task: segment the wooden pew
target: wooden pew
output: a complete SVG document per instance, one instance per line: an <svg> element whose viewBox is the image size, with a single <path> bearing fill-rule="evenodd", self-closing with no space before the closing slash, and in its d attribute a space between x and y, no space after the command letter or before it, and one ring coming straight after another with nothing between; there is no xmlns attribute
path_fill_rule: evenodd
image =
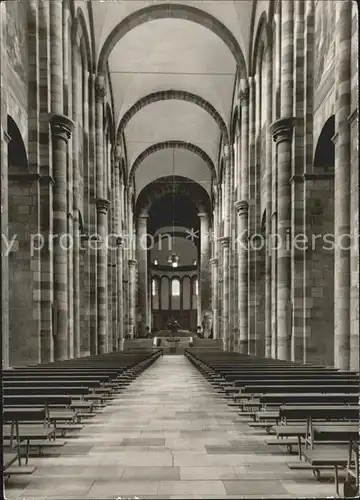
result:
<svg viewBox="0 0 360 500"><path fill-rule="evenodd" d="M25 425L21 422L19 426L18 447L18 453L20 458L22 454L20 449L21 443L25 441L25 465L28 465L30 446L36 446L40 451L47 445L46 441L55 441L56 435L56 431L55 427L49 427L42 425ZM10 450L11 452L13 435L11 426L7 425L3 425L3 439L6 441L10 441ZM57 446L62 446L66 443L62 442L57 442Z"/></svg>
<svg viewBox="0 0 360 500"><path fill-rule="evenodd" d="M247 394L252 395L261 394L282 393L286 388L286 393L320 393L318 394L327 393L337 393L350 394L359 393L359 386L355 384L354 385L342 384L335 385L331 384L315 384L307 385L305 384L289 385L284 386L280 385L270 385L267 380L267 385L245 385L239 394L240 397Z"/></svg>
<svg viewBox="0 0 360 500"><path fill-rule="evenodd" d="M266 408L269 403L282 405L286 403L323 404L356 404L359 400L359 394L328 393L327 394L319 393L274 393L272 394L264 394L259 396L260 403Z"/></svg>

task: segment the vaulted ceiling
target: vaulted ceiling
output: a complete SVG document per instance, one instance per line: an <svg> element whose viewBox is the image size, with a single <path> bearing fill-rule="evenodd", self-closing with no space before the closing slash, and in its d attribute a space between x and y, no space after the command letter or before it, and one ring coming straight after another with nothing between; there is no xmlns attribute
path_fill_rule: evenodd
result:
<svg viewBox="0 0 360 500"><path fill-rule="evenodd" d="M217 165L220 141L230 122L236 71L247 72L253 0L191 0L145 1L129 0L107 1L95 0L91 2L96 55L100 72L109 70L114 102L114 115L116 127L120 126L126 143L128 170L135 180L136 196L148 184L158 178L176 174L190 179L201 184L209 194ZM177 144L177 148L171 148L171 141ZM157 147L162 143L167 143L166 148Z"/></svg>

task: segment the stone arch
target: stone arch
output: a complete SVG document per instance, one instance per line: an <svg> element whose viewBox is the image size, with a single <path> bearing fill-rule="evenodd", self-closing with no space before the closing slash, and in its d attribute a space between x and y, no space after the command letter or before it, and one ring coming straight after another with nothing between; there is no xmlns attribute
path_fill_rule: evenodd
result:
<svg viewBox="0 0 360 500"><path fill-rule="evenodd" d="M16 123L12 117L8 114L7 121L7 132L10 138L8 145L8 163L11 167L9 170L9 174L13 174L16 168L16 173L24 173L28 172L28 161L26 149L21 133Z"/></svg>
<svg viewBox="0 0 360 500"><path fill-rule="evenodd" d="M314 167L314 172L320 168L324 171L334 170L335 160L335 146L333 140L335 133L335 115L332 115L325 123L321 131L315 150L313 165Z"/></svg>
<svg viewBox="0 0 360 500"><path fill-rule="evenodd" d="M181 19L194 22L210 30L220 38L227 46L233 55L240 73L246 78L247 70L245 60L241 49L235 37L227 27L217 19L210 14L193 6L187 5L164 3L145 7L134 12L121 21L112 31L108 36L103 45L100 52L97 69L99 74L105 74L107 61L111 52L117 43L130 31L140 25L150 21L169 18Z"/></svg>
<svg viewBox="0 0 360 500"><path fill-rule="evenodd" d="M169 141L166 141L152 145L143 151L135 160L133 164L129 173L129 184L134 180L135 173L137 169L140 165L147 157L156 152L165 149L184 149L198 155L208 166L212 174L213 178L217 179L216 170L214 164L210 157L200 148L194 144L183 141L173 140Z"/></svg>
<svg viewBox="0 0 360 500"><path fill-rule="evenodd" d="M168 176L157 179L143 189L139 194L136 204L136 214L143 210L149 212L150 207L157 201L169 194L173 193L174 189L173 180L173 176ZM211 212L211 205L209 196L203 187L190 179L179 176L176 176L175 193L186 197L195 202L198 213L203 211L210 215Z"/></svg>
<svg viewBox="0 0 360 500"><path fill-rule="evenodd" d="M227 127L222 117L210 103L198 95L183 90L169 89L171 90L159 91L147 95L138 100L123 116L119 124L117 132L117 141L119 141L128 123L135 115L137 113L146 106L159 101L168 100L181 100L192 103L198 106L208 113L215 121L218 125L224 137L225 142L228 142L228 132Z"/></svg>
<svg viewBox="0 0 360 500"><path fill-rule="evenodd" d="M73 28L73 43L79 43L79 47L85 57L87 61L87 67L89 71L93 69L92 53L90 43L89 34L87 28L85 17L81 7L78 7L74 21Z"/></svg>
<svg viewBox="0 0 360 500"><path fill-rule="evenodd" d="M253 50L251 61L251 70L250 74L254 75L257 71L261 64L263 55L267 48L271 47L271 30L268 23L267 19L267 15L265 11L263 11L259 19L255 37L254 41Z"/></svg>

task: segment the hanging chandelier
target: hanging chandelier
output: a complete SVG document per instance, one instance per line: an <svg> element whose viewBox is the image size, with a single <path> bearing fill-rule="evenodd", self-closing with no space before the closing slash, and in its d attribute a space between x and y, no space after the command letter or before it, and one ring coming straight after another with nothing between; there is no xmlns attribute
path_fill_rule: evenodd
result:
<svg viewBox="0 0 360 500"><path fill-rule="evenodd" d="M179 260L179 256L176 253L172 253L174 254L169 255L167 263L173 267L178 267Z"/></svg>
<svg viewBox="0 0 360 500"><path fill-rule="evenodd" d="M172 169L173 173L172 178L172 188L173 202L172 223L172 240L174 243L175 231L175 167L174 152L174 148L172 151ZM178 265L180 259L176 252L172 252L169 256L167 261L169 265L170 265L175 268L179 266Z"/></svg>

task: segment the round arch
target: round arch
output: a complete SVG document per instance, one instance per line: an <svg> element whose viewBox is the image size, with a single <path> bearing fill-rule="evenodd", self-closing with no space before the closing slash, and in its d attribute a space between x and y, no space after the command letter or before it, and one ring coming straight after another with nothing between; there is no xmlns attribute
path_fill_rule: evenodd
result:
<svg viewBox="0 0 360 500"><path fill-rule="evenodd" d="M321 168L325 170L333 169L335 164L335 146L333 140L335 133L335 115L332 115L325 123L322 129L316 145L313 164L314 169Z"/></svg>
<svg viewBox="0 0 360 500"><path fill-rule="evenodd" d="M86 57L88 68L90 71L93 67L92 56L88 31L84 14L81 8L78 7L74 21L73 26L73 35L74 39L73 41L76 45L79 41L79 47L82 48L83 52Z"/></svg>
<svg viewBox="0 0 360 500"><path fill-rule="evenodd" d="M172 176L168 176L157 179L143 189L139 195L136 204L136 213L140 213L142 211L148 212L151 206L162 198L173 193L174 193L174 185ZM211 215L211 201L208 194L202 186L188 178L176 176L175 193L178 196L183 196L190 199L193 202L195 202L196 207L199 212L203 211Z"/></svg>
<svg viewBox="0 0 360 500"><path fill-rule="evenodd" d="M133 164L129 173L129 184L134 180L135 173L137 169L140 165L147 157L156 152L161 150L168 149L182 149L187 150L197 155L207 164L210 171L211 171L212 175L215 180L217 179L216 170L212 160L202 149L195 145L184 141L173 140L171 141L166 141L152 145L143 151L135 160Z"/></svg>
<svg viewBox="0 0 360 500"><path fill-rule="evenodd" d="M28 171L28 161L26 149L21 133L14 119L9 115L7 117L7 133L10 138L8 145L8 163L14 168L23 173ZM14 173L13 171L8 173Z"/></svg>
<svg viewBox="0 0 360 500"><path fill-rule="evenodd" d="M251 74L253 75L257 72L260 65L262 61L263 56L266 50L271 44L271 31L267 19L267 15L265 11L263 11L259 19L254 42L252 56L250 62Z"/></svg>
<svg viewBox="0 0 360 500"><path fill-rule="evenodd" d="M224 141L228 143L228 129L222 117L210 103L198 95L186 91L174 90L159 91L145 96L139 100L125 113L120 122L117 132L117 140L119 141L123 133L126 126L135 115L137 113L146 106L164 100L181 100L192 103L198 106L210 115L218 125L224 137Z"/></svg>
<svg viewBox="0 0 360 500"><path fill-rule="evenodd" d="M107 61L111 52L117 43L130 31L140 25L150 21L170 18L181 19L196 23L210 30L220 38L227 46L234 57L240 74L245 78L247 73L246 65L243 53L235 37L227 27L212 15L195 7L188 5L164 3L144 7L126 17L111 31L104 43L100 51L97 70L99 74L105 74Z"/></svg>

